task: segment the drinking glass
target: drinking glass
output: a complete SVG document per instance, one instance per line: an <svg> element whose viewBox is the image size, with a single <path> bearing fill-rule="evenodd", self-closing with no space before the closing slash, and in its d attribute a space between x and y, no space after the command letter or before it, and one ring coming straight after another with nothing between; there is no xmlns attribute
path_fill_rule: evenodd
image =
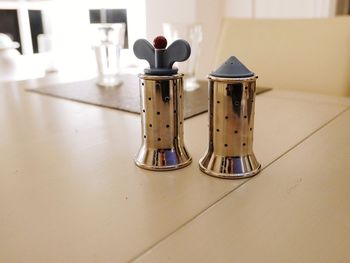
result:
<svg viewBox="0 0 350 263"><path fill-rule="evenodd" d="M103 23L101 24L94 24L92 25L94 32L94 42L93 46L95 53L98 71L99 75L98 78L97 85L107 87L119 86L122 82L120 78L120 52L124 44L125 36L125 23L115 23L111 24L107 23Z"/></svg>
<svg viewBox="0 0 350 263"><path fill-rule="evenodd" d="M37 38L38 44L38 50L40 54L44 57L45 68L45 72L47 73L56 72L58 69L56 63L55 57L55 53L54 40L52 36L47 34L39 34Z"/></svg>
<svg viewBox="0 0 350 263"><path fill-rule="evenodd" d="M188 41L191 47L191 54L190 58L186 61L179 64L175 64L179 69L180 72L184 73L185 81L184 89L188 91L193 90L199 87L199 83L198 83L195 75L197 70L200 52L201 43L203 38L202 27L200 24L191 24L169 23L163 23L163 31L164 35L167 39L169 44L178 39L184 39Z"/></svg>

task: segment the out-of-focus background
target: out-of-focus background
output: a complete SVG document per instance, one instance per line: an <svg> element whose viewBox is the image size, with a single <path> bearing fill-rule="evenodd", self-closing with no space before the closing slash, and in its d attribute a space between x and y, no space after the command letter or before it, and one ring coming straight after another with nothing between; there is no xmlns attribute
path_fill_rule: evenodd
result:
<svg viewBox="0 0 350 263"><path fill-rule="evenodd" d="M163 23L198 23L202 25L203 31L203 40L201 46L201 53L196 74L198 78L203 78L212 70L215 50L218 40L223 17L238 18L326 18L350 14L350 5L348 0L219 0L215 1L205 0L180 0L176 1L154 0L92 0L88 1L78 0L0 0L0 32L8 35L14 41L19 43L18 51L25 59L20 63L22 67L27 63L32 75L41 76L51 70L65 72L82 72L86 74L93 74L96 70L96 64L94 55L91 45L91 24L100 23L126 23L124 48L121 52L121 67L125 70L132 69L138 66L137 62L130 49L137 38L146 38L151 41L155 36L163 33L162 28ZM47 55L48 50L50 54L49 62Z"/></svg>

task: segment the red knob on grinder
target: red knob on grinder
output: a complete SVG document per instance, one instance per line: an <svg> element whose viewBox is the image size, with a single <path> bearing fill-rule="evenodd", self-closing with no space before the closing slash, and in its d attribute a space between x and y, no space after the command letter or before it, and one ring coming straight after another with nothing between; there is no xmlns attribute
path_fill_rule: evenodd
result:
<svg viewBox="0 0 350 263"><path fill-rule="evenodd" d="M155 49L165 49L167 45L167 41L165 37L163 36L157 36L153 41L153 45Z"/></svg>

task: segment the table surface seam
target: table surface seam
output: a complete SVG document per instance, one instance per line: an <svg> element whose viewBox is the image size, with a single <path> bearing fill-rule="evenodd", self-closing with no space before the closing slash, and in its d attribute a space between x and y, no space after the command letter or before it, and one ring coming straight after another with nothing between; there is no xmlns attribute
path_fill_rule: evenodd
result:
<svg viewBox="0 0 350 263"><path fill-rule="evenodd" d="M186 221L177 227L172 231L147 248L143 250L135 256L130 259L129 262L132 262L143 256L145 254L150 250L184 227L191 222L195 220L215 205L221 201L226 197L247 183L256 177L252 177L246 179L246 180L232 189L216 200L208 206ZM289 149L273 160L261 169L261 172L286 155L302 144L304 142L319 131L327 126L332 122L345 113L345 112L350 110L350 105L323 124L318 128L302 139ZM222 180L221 178L217 180Z"/></svg>

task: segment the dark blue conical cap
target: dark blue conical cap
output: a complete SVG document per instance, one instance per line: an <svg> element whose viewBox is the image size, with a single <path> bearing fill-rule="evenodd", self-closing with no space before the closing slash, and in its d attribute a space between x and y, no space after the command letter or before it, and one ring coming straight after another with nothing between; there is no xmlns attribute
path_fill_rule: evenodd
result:
<svg viewBox="0 0 350 263"><path fill-rule="evenodd" d="M249 70L245 65L238 60L235 56L232 56L224 62L220 67L211 73L211 75L216 77L231 78L243 78L250 77L254 76L254 73Z"/></svg>

